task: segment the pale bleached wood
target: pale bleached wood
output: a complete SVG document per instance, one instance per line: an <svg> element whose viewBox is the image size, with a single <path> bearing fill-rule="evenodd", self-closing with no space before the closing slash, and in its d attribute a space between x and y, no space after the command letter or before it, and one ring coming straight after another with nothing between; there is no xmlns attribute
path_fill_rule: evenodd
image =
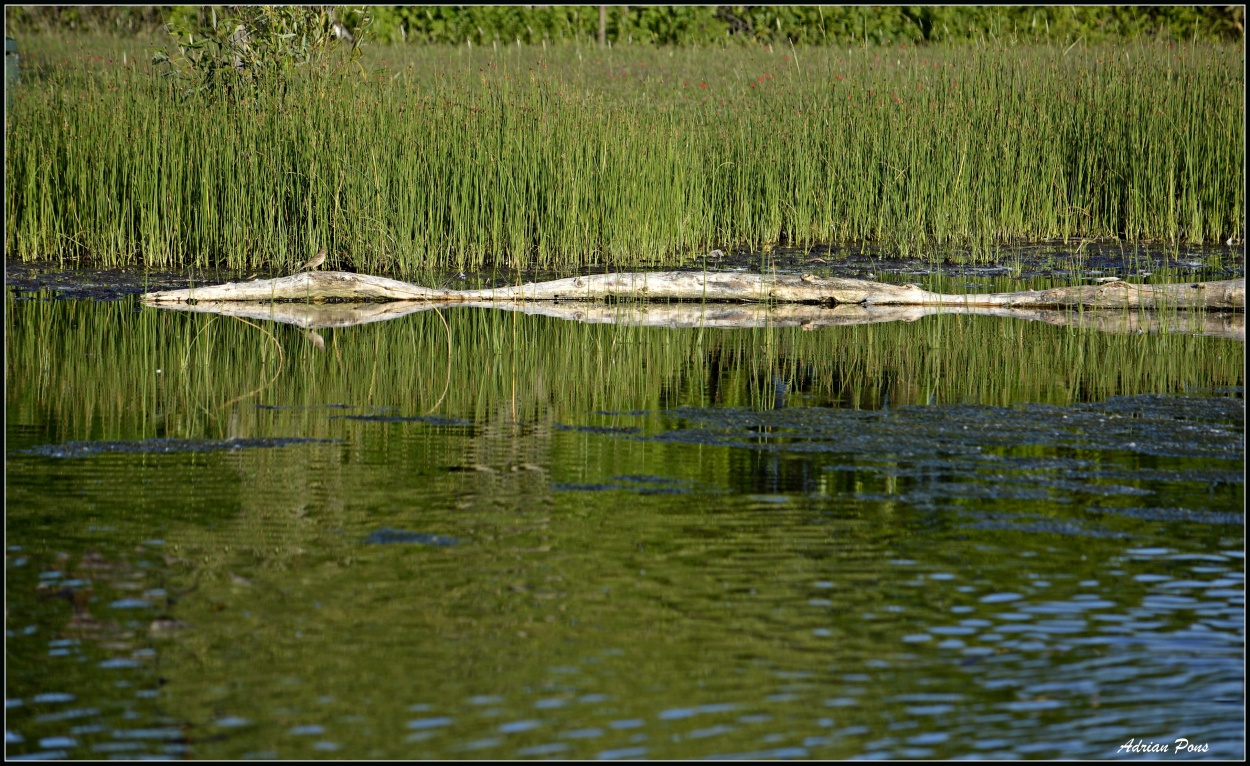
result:
<svg viewBox="0 0 1250 766"><path fill-rule="evenodd" d="M707 303L625 303L613 304L574 302L466 302L449 306L427 302L353 303L262 303L237 301L200 301L193 303L149 303L161 308L272 321L307 329L343 328L388 320L437 308L473 308L505 310L585 323L674 328L735 328L798 327L807 330L900 321L909 323L936 314L983 315L1043 322L1054 325L1113 333L1169 332L1222 337L1245 341L1245 312L1177 312L1087 311L966 306L916 306Z"/></svg>
<svg viewBox="0 0 1250 766"><path fill-rule="evenodd" d="M1141 285L1122 281L1032 291L986 294L951 295L928 292L915 285L895 285L863 280L797 275L766 275L730 272L667 272L591 275L484 290L431 289L381 277L341 272L308 272L275 279L148 293L143 298L154 303L196 301L270 301L387 300L459 303L478 301L590 301L608 299L804 303L913 306L928 305L1027 308L1199 308L1244 311L1244 279L1196 283Z"/></svg>

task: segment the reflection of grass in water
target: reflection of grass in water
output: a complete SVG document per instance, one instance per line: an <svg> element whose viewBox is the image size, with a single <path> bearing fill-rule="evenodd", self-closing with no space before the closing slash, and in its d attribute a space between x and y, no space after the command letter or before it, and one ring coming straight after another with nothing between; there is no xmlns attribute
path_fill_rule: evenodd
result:
<svg viewBox="0 0 1250 766"><path fill-rule="evenodd" d="M1109 336L1015 321L942 317L916 323L819 331L678 331L581 325L513 313L452 309L445 312L454 345L449 366L444 325L432 311L388 323L325 332L322 353L297 328L261 323L283 346L282 366L268 336L234 320L106 303L8 300L5 315L8 426L33 423L61 439L148 436L351 435L342 445L216 454L202 461L138 460L104 476L31 459L20 463L23 488L42 478L49 489L16 512L41 541L72 539L85 520L135 531L124 551L157 528L174 563L165 588L185 595L172 613L193 627L161 650L161 664L187 687L169 713L198 723L217 719L223 706L271 731L272 711L306 704L308 689L283 684L316 666L320 692L350 703L363 677L376 692L362 714L393 727L395 736L364 739L359 726L335 735L346 752L366 752L379 741L403 742L405 703L440 701L434 713L469 721L447 736L457 742L477 736L459 701L482 688L528 689L537 674L607 640L627 649L619 668L608 658L592 687L628 704L617 718L723 699L723 690L684 685L658 694L651 683L656 677L702 678L749 653L771 662L748 664L744 688L771 689L775 667L800 667L814 655L849 667L902 654L912 620L861 631L801 609L773 610L824 579L839 583L827 596L833 614L873 612L897 591L897 541L917 538L917 514L903 503L849 499L845 492L883 491L869 475L867 488L838 488L837 510L804 497L762 513L731 492L709 505L661 495L584 492L563 500L552 485L611 478L622 485L656 475L681 486L753 489L742 477L761 472L756 451L677 448L664 445L542 430L548 422L585 424L593 410L650 410L677 404L771 406L775 374L805 390L869 407L886 391L893 406L921 400L1046 401L1243 382L1244 346L1233 342L1184 336ZM1022 590L1028 576L1063 571L1046 598L1067 599L1105 566L1109 544L1094 537L1063 537L1061 555L1028 570L1002 551L1033 550L1038 539L1016 529L958 530L933 553L918 542L908 549L924 570L966 566L995 591ZM438 414L469 416L474 429L351 422L329 416L387 406L400 415L421 416L448 389ZM385 526L459 538L464 544L437 548L363 545L369 534ZM1176 544L1188 550L1216 550L1223 531L1201 526ZM204 745L236 758L253 740L242 736ZM218 680L231 672L250 681L223 704ZM1148 588L1130 577L1120 597L1133 605ZM668 648L660 665L644 664L659 632ZM873 725L885 715L870 696L859 709ZM275 375L279 378L255 397L222 406ZM334 650L354 636L366 636L359 652ZM1041 514L1061 504L1050 498L1029 506ZM335 717L363 711L326 702ZM982 610L979 593L965 594L968 607ZM815 625L838 639L831 643L811 634ZM514 418L533 429L517 440ZM506 707L532 702L527 696L509 696ZM393 670L434 668L423 677ZM507 470L529 461L541 470ZM496 661L482 681L474 671ZM779 624L793 640L777 642Z"/></svg>
<svg viewBox="0 0 1250 766"><path fill-rule="evenodd" d="M1025 46L849 51L817 49L795 52L670 50L627 47L583 55L575 49L486 51L415 46L397 51L388 71L368 82L319 80L293 85L285 96L237 105L176 103L147 67L51 62L36 38L23 43L38 73L16 91L6 154L6 250L21 257L93 258L99 263L291 269L324 244L332 265L411 275L426 267L627 265L681 262L712 247L869 241L906 255L972 247L978 260L995 260L995 243L1078 236L1198 242L1220 241L1244 229L1244 133L1240 47L1171 50L1154 43L1066 51Z"/></svg>
<svg viewBox="0 0 1250 766"><path fill-rule="evenodd" d="M444 311L447 325L432 311L391 322L323 332L326 349L320 352L297 328L264 322L263 331L229 318L145 309L135 314L129 302L6 301L8 409L19 423L52 424L49 439L260 436L260 418L299 423L297 435L328 436L325 411L302 409L330 404L356 405L355 414L386 406L389 415L459 415L480 424L551 422L582 423L595 411L657 410L680 405L774 407L779 385L789 391L791 405L814 400L868 408L930 402L1004 404L1022 401L1063 404L1115 395L1243 385L1244 344L1183 334L1111 335L999 318L936 316L911 324L884 324L804 332L798 329L682 330L580 324L508 312L453 308ZM257 409L255 404L297 406L289 410Z"/></svg>

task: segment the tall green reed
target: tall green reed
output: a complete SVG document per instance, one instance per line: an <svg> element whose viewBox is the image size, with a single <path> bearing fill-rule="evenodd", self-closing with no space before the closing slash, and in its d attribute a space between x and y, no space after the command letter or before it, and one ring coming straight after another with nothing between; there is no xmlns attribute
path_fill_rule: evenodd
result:
<svg viewBox="0 0 1250 766"><path fill-rule="evenodd" d="M952 50L899 48L702 50L553 48L406 48L375 52L369 78L312 77L238 103L180 98L143 67L46 66L15 102L6 154L6 248L22 259L280 271L293 267L320 245L331 248L329 266L413 276L427 269L679 265L712 248L870 242L908 256L939 256L963 248L988 261L1001 243L1084 237L1199 244L1240 236L1244 228L1243 49L1183 46L1142 43L1093 49L999 46Z"/></svg>

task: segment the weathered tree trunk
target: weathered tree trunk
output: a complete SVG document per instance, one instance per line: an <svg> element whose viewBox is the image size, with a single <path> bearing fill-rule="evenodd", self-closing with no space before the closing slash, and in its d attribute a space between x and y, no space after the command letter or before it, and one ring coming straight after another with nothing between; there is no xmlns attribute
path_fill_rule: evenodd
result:
<svg viewBox="0 0 1250 766"><path fill-rule="evenodd" d="M914 285L893 285L863 280L797 275L768 275L710 272L666 272L593 275L483 290L431 289L381 277L341 272L308 272L275 279L148 293L143 298L152 303L196 301L274 301L381 300L456 303L487 301L591 301L604 299L852 304L879 306L950 306L1018 308L1198 308L1214 310L1244 310L1244 278L1211 282L1152 285L1131 284L1123 281L1011 293L951 295L928 292Z"/></svg>

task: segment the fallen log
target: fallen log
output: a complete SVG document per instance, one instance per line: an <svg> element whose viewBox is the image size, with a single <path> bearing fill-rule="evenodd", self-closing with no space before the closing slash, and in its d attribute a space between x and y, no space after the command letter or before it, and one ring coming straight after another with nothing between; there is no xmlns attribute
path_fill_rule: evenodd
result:
<svg viewBox="0 0 1250 766"><path fill-rule="evenodd" d="M965 306L913 306L778 304L746 304L646 303L590 304L578 302L493 302L479 301L454 304L458 308L491 308L584 323L673 328L711 328L728 329L798 327L804 330L893 322L911 323L935 314L981 315L1043 322L1053 325L1111 333L1182 333L1245 340L1245 312L1190 312L1086 311ZM443 304L411 301L380 303L267 303L203 300L192 303L151 303L165 309L222 315L288 324L306 330L345 328L394 319L437 308Z"/></svg>
<svg viewBox="0 0 1250 766"><path fill-rule="evenodd" d="M768 275L728 272L664 272L591 275L506 287L477 290L432 289L377 276L339 272L306 272L274 279L146 293L143 300L157 304L206 300L263 302L282 301L320 302L334 300L378 301L420 301L433 303L625 300L707 301L848 304L880 306L948 306L1022 308L1108 308L1244 310L1244 278L1210 282L1146 285L1121 281L1007 293L952 295L929 292L915 285L893 285L872 281L810 275Z"/></svg>

